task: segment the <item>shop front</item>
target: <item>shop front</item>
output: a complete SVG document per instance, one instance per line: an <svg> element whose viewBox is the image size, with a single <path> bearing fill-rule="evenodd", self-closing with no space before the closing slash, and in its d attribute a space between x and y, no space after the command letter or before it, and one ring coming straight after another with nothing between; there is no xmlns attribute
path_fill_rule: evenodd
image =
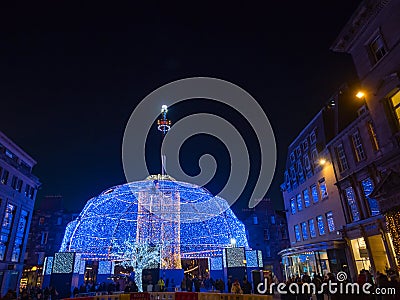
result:
<svg viewBox="0 0 400 300"><path fill-rule="evenodd" d="M279 254L282 258L283 271L286 279L299 276L300 277L305 274L310 275L312 278L316 273L323 276L331 272L336 273L340 271L348 272L348 266L345 253L345 241L331 241L329 242L325 242L305 245L288 249L282 250Z"/></svg>
<svg viewBox="0 0 400 300"><path fill-rule="evenodd" d="M393 250L393 243L391 235L385 230L385 224L382 216L377 216L376 218L366 220L367 222L360 223L355 226L347 227L345 232L350 250L348 260L353 262L353 272L352 277L354 280L362 270L368 270L374 277L378 272L387 273L389 269L396 267L396 261Z"/></svg>

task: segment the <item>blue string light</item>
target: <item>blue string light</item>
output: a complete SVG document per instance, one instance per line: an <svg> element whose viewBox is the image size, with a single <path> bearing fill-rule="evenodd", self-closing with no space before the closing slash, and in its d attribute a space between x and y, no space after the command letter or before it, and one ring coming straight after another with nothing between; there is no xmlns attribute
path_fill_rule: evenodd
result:
<svg viewBox="0 0 400 300"><path fill-rule="evenodd" d="M147 242L162 246L164 242L160 240L162 223L166 219L179 221L179 246L181 258L193 258L221 256L224 248L229 247L232 238L236 240L236 246L249 249L244 226L237 218L223 198L213 196L210 192L203 188L192 184L169 180L143 180L113 187L88 201L79 216L67 226L61 247L59 252L73 252L80 253L84 259L97 259L112 260L119 259L112 248L116 245L121 245L129 236L146 240ZM164 210L157 206L159 197L172 197L171 193L180 202L178 216L168 210L168 214L161 214ZM152 199L142 213L138 214L138 198L144 194L147 199ZM138 218L146 220L146 225L138 232Z"/></svg>

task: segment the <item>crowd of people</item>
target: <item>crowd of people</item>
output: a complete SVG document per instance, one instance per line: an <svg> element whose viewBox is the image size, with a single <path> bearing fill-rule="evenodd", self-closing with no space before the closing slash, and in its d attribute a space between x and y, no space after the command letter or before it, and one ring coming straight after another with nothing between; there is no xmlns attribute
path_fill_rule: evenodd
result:
<svg viewBox="0 0 400 300"><path fill-rule="evenodd" d="M50 286L45 288L33 287L28 287L21 289L19 295L17 295L16 291L10 290L8 290L6 294L0 299L5 300L12 300L16 299L25 300L56 300L60 299L59 294L56 288L52 286Z"/></svg>

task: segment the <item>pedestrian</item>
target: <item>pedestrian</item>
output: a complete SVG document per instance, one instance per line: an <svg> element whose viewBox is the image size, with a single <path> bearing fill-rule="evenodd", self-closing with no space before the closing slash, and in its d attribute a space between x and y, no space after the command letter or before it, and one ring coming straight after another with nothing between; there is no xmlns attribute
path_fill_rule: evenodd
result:
<svg viewBox="0 0 400 300"><path fill-rule="evenodd" d="M243 291L242 290L239 282L236 278L231 287L231 288L230 292L236 294L243 294Z"/></svg>
<svg viewBox="0 0 400 300"><path fill-rule="evenodd" d="M248 278L244 278L243 281L243 287L242 285L243 294L251 294L252 290L252 288L251 283L246 279Z"/></svg>

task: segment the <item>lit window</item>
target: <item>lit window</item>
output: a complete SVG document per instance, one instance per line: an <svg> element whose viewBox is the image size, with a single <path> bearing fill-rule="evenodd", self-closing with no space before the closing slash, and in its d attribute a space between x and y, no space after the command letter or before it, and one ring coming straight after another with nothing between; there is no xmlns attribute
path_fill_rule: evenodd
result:
<svg viewBox="0 0 400 300"><path fill-rule="evenodd" d="M347 201L348 204L352 215L352 220L354 221L358 221L360 220L360 216L356 202L354 191L352 187L349 187L345 189L345 190Z"/></svg>
<svg viewBox="0 0 400 300"><path fill-rule="evenodd" d="M311 238L315 238L316 237L316 233L314 219L310 219L308 222L309 226L309 230Z"/></svg>
<svg viewBox="0 0 400 300"><path fill-rule="evenodd" d="M330 212L326 213L326 216L328 227L329 232L331 232L335 231L335 225L334 223L333 214L331 210Z"/></svg>
<svg viewBox="0 0 400 300"><path fill-rule="evenodd" d="M380 149L379 144L375 130L374 126L372 122L367 122L368 130L370 137L371 141L374 151L378 151Z"/></svg>
<svg viewBox="0 0 400 300"><path fill-rule="evenodd" d="M374 186L373 181L369 178L367 178L361 182L362 187L363 189L364 195L368 202L371 215L372 216L379 215L380 213L378 202L377 200L369 197L369 196L372 192L374 188Z"/></svg>
<svg viewBox="0 0 400 300"><path fill-rule="evenodd" d="M257 216L253 216L253 224L256 225L258 224L258 217Z"/></svg>
<svg viewBox="0 0 400 300"><path fill-rule="evenodd" d="M386 49L382 36L378 35L369 45L371 53L373 57L374 61L374 63L376 63L382 59L387 52Z"/></svg>
<svg viewBox="0 0 400 300"><path fill-rule="evenodd" d="M322 215L318 215L320 216L317 216L317 222L319 233L320 235L324 235L325 233L325 227Z"/></svg>
<svg viewBox="0 0 400 300"><path fill-rule="evenodd" d="M275 216L273 215L270 216L271 222L271 224L275 224L276 222Z"/></svg>
<svg viewBox="0 0 400 300"><path fill-rule="evenodd" d="M310 205L310 198L308 189L304 189L302 193L303 195L305 207L309 207Z"/></svg>
<svg viewBox="0 0 400 300"><path fill-rule="evenodd" d="M297 206L298 211L299 211L303 210L303 206L301 194L297 194L296 196Z"/></svg>
<svg viewBox="0 0 400 300"><path fill-rule="evenodd" d="M319 186L321 193L321 198L324 199L328 197L328 195L325 179L323 178L319 180Z"/></svg>
<svg viewBox="0 0 400 300"><path fill-rule="evenodd" d="M301 241L301 237L300 232L299 225L295 225L294 228L296 241Z"/></svg>
<svg viewBox="0 0 400 300"><path fill-rule="evenodd" d="M301 223L302 230L303 240L308 240L308 235L307 226L307 222L302 222L304 223Z"/></svg>
<svg viewBox="0 0 400 300"><path fill-rule="evenodd" d="M48 238L48 232L42 232L41 239L41 245L43 245L47 244Z"/></svg>
<svg viewBox="0 0 400 300"><path fill-rule="evenodd" d="M295 200L294 198L291 198L290 203L291 213L294 214L296 213L296 209Z"/></svg>
<svg viewBox="0 0 400 300"><path fill-rule="evenodd" d="M347 161L346 155L344 149L343 144L339 144L336 148L336 153L338 161L339 169L341 173L349 168Z"/></svg>
<svg viewBox="0 0 400 300"><path fill-rule="evenodd" d="M319 200L318 190L316 185L315 184L311 186L311 192L314 204L315 202L316 204Z"/></svg>
<svg viewBox="0 0 400 300"><path fill-rule="evenodd" d="M39 222L39 226L44 225L45 221L45 217L40 217Z"/></svg>
<svg viewBox="0 0 400 300"><path fill-rule="evenodd" d="M356 131L356 132L352 134L352 138L353 146L356 157L357 162L359 162L365 159L366 158L361 139L361 137L358 131Z"/></svg>
<svg viewBox="0 0 400 300"><path fill-rule="evenodd" d="M25 235L26 223L27 225L28 212L22 209L21 212L20 218L17 229L16 235L12 252L11 261L16 262L18 262L20 259L21 250L23 241Z"/></svg>
<svg viewBox="0 0 400 300"><path fill-rule="evenodd" d="M390 98L392 106L392 108L398 123L400 123L400 91L398 91L395 95Z"/></svg>

